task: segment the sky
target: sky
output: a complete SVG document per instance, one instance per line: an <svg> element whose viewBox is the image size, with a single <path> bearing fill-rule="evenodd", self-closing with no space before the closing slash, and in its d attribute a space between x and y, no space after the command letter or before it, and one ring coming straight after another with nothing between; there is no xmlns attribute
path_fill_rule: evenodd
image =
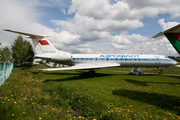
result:
<svg viewBox="0 0 180 120"><path fill-rule="evenodd" d="M151 37L158 33L178 24L180 21L180 0L0 0L0 42L4 48L6 46L10 47L18 35L16 34L3 31L3 29L8 29L43 35L51 35L53 36L47 39L59 50L73 53L94 54L147 54L170 55L179 55L165 37L155 39L151 39ZM30 39L23 37L26 39L30 41Z"/></svg>

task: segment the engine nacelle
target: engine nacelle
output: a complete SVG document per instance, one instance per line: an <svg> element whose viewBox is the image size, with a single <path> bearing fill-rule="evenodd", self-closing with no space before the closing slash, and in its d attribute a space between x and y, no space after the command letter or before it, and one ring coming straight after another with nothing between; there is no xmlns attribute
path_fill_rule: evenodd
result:
<svg viewBox="0 0 180 120"><path fill-rule="evenodd" d="M71 59L71 55L69 54L54 54L56 55L51 55L51 60L60 61L70 61Z"/></svg>

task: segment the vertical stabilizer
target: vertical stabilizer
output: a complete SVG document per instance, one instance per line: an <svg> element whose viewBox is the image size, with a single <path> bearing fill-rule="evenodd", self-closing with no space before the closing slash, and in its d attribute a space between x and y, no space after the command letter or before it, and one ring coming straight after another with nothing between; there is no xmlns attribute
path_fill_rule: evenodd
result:
<svg viewBox="0 0 180 120"><path fill-rule="evenodd" d="M31 38L34 46L34 48L37 54L45 54L49 53L47 54L52 53L56 53L59 51L49 42L51 41L47 41L49 40L45 37L41 37L39 36L40 37L35 36L37 37L34 36L29 37Z"/></svg>
<svg viewBox="0 0 180 120"><path fill-rule="evenodd" d="M166 33L164 34L173 46L180 55L180 33Z"/></svg>
<svg viewBox="0 0 180 120"><path fill-rule="evenodd" d="M68 53L66 52L60 51L55 48L50 42L51 41L47 41L49 40L46 38L51 36L39 35L33 34L22 32L11 30L6 29L3 31L6 31L20 34L28 36L28 38L31 38L34 46L35 52L36 50L37 55L40 54L53 54L58 52L59 53Z"/></svg>

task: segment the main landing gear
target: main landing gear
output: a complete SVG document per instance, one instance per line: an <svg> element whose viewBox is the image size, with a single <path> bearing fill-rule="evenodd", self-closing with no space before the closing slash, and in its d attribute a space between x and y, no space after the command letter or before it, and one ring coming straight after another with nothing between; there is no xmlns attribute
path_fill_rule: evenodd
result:
<svg viewBox="0 0 180 120"><path fill-rule="evenodd" d="M94 77L95 77L95 71L100 70L98 69L92 69L88 71L88 72L83 76L87 78Z"/></svg>

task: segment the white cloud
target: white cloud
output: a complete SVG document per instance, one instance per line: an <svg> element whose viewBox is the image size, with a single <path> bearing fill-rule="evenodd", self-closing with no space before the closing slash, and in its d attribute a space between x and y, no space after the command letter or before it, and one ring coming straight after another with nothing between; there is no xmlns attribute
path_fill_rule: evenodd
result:
<svg viewBox="0 0 180 120"><path fill-rule="evenodd" d="M60 30L59 28L55 28L55 29L58 33Z"/></svg>
<svg viewBox="0 0 180 120"><path fill-rule="evenodd" d="M23 4L25 3L18 0L14 1L15 0L7 0L5 1L0 1L0 9L1 7L0 14L0 34L2 37L0 39L2 44L8 43L12 44L13 40L16 38L17 34L12 34L10 35L9 33L2 31L2 29L6 29L23 30L27 30L29 26L30 27L31 27L32 23L37 20L37 15L35 11L30 7L26 4Z"/></svg>
<svg viewBox="0 0 180 120"><path fill-rule="evenodd" d="M80 14L76 13L73 20L69 21L55 20L51 20L51 21L53 24L62 26L64 30L67 30L73 33L75 33L79 34L83 33L87 31L97 31L114 32L123 31L138 28L143 26L143 23L137 20L128 20L128 19L120 21L116 20L108 19L97 20L93 18L89 18L88 16L81 16Z"/></svg>
<svg viewBox="0 0 180 120"><path fill-rule="evenodd" d="M147 46L151 44L152 43L148 42L144 43L144 41L150 40L147 38L147 37L139 35L140 34L136 34L128 35L127 31L122 32L120 35L114 35L116 36L112 37L112 46L118 49L122 49L126 50L130 48L131 48L132 51L133 49L138 51L138 49L142 49L147 47ZM142 45L138 47L137 46L136 44L135 46L135 41L139 42L143 42ZM134 50L133 52L135 52Z"/></svg>
<svg viewBox="0 0 180 120"><path fill-rule="evenodd" d="M159 14L162 14L169 13L173 19L180 16L180 9L179 7L180 1L160 0L150 0L152 1L146 0L134 0L136 1L129 0L116 1L112 5L110 0L72 0L72 4L69 9L68 12L69 14L78 12L80 15L85 16L91 17L98 20L103 19L126 20L124 19L135 20L139 20L145 17L155 17Z"/></svg>
<svg viewBox="0 0 180 120"><path fill-rule="evenodd" d="M85 29L84 31L83 26L79 26L79 25L72 23L74 22L69 21L55 20L51 20L51 22L55 25L62 27L63 32L64 31L68 31L73 34L80 34L84 33Z"/></svg>
<svg viewBox="0 0 180 120"><path fill-rule="evenodd" d="M71 2L71 0L17 0L21 2L23 1L27 3L26 4L30 5L31 6L36 6L51 7L55 7L68 8L70 6Z"/></svg>
<svg viewBox="0 0 180 120"><path fill-rule="evenodd" d="M157 49L155 48L150 49L154 52L157 52Z"/></svg>
<svg viewBox="0 0 180 120"><path fill-rule="evenodd" d="M123 32L119 35L114 36L113 38L112 36L112 46L117 49L126 50L130 49L133 50L133 49L137 51L138 53L138 49L146 48L145 47L145 45L137 47L135 47L135 42L132 41L134 41L143 42L141 41L146 41L149 39L145 37L138 34L136 34L128 35L127 31L125 31ZM150 44L149 42L148 44ZM133 52L135 52L134 50Z"/></svg>
<svg viewBox="0 0 180 120"><path fill-rule="evenodd" d="M74 13L75 13L75 16L73 20L74 24L81 26L87 30L94 31L92 30L99 31L106 31L111 32L124 31L137 28L139 27L143 27L143 23L137 19L138 13L136 16L136 12L132 11L132 13L129 9L128 4L123 2L124 1L119 1L115 4L111 5L108 0L83 0L75 1L77 0L72 0L72 4L69 9L68 12L69 14Z"/></svg>
<svg viewBox="0 0 180 120"><path fill-rule="evenodd" d="M116 49L125 50L129 49L131 47L127 45L122 45L124 44L120 45L122 44L112 43L112 46L116 48Z"/></svg>
<svg viewBox="0 0 180 120"><path fill-rule="evenodd" d="M142 18L149 17L155 17L160 13L168 13L172 15L170 16L174 16L174 12L167 12L166 8L168 7L163 3L161 2L151 1L146 1L146 2L138 0L136 4L132 4L134 1L125 0L119 1L113 1L109 2L108 0L83 0L75 1L77 0L72 0L72 4L69 9L67 13L70 14L75 13L75 14L74 18L68 21L56 20L51 21L56 25L60 25L63 29L64 30L71 32L69 33L80 35L80 40L85 42L87 43L91 41L92 42L102 39L103 40L110 40L113 42L111 43L114 48L122 49L126 49L130 46L132 49L135 42L144 42L149 40L150 39L146 37L139 34L133 34L129 35L124 32L123 32L119 35L111 36L110 33L111 32L127 31L128 30L142 27L145 25L140 21ZM156 41L155 43L160 46L165 46L163 45L167 43L167 39L166 41ZM145 47L139 46L139 48L144 49L149 45L153 44L152 42L148 42L143 46ZM171 3L170 1L165 1L166 4L168 2ZM172 6L170 6L171 8L169 9L173 10ZM159 49L158 45L157 47L156 45L157 49ZM137 51L139 50L136 47ZM160 51L155 51L158 52Z"/></svg>
<svg viewBox="0 0 180 120"><path fill-rule="evenodd" d="M174 26L180 24L177 22L169 22L165 23L164 20L165 19L159 19L159 22L158 22L163 29L164 30L166 30Z"/></svg>
<svg viewBox="0 0 180 120"><path fill-rule="evenodd" d="M177 53L177 52L172 45L173 44L166 44L166 49L168 53L168 54L172 54L176 55Z"/></svg>
<svg viewBox="0 0 180 120"><path fill-rule="evenodd" d="M66 14L66 13L65 9L61 9L60 11L64 14Z"/></svg>
<svg viewBox="0 0 180 120"><path fill-rule="evenodd" d="M71 34L71 33L67 31L63 31L59 33L55 33L52 38L49 39L53 42L53 45L58 49L64 51L75 53L93 53L89 47L89 44L83 43L85 42L80 41L80 35L75 34Z"/></svg>
<svg viewBox="0 0 180 120"><path fill-rule="evenodd" d="M142 12L145 16L150 17L155 17L159 14L163 14L168 13L171 15L171 18L175 18L180 17L180 9L179 7L180 1L176 0L134 0L136 1L128 0L123 0L123 2L125 2L129 5L132 10L137 9L137 10L141 10L140 15Z"/></svg>
<svg viewBox="0 0 180 120"><path fill-rule="evenodd" d="M66 50L70 51L71 50L76 53L80 53L91 54L93 53L91 49L87 47L89 47L90 46L86 47L83 47L79 46L81 47L77 46L70 46L69 49ZM83 43L82 46L84 46ZM86 44L85 43L85 45L86 45Z"/></svg>
<svg viewBox="0 0 180 120"><path fill-rule="evenodd" d="M131 34L133 35L128 35L128 37L131 41L132 40L140 42L146 41L150 38L144 37L146 36L142 36L139 34Z"/></svg>
<svg viewBox="0 0 180 120"><path fill-rule="evenodd" d="M136 29L145 26L141 20L148 17L155 17L160 14L169 14L171 18L175 18L180 16L180 6L179 8L180 1L160 0L134 0L136 1L128 0L72 0L72 4L70 0L65 1L63 0L16 0L2 0L0 3L1 12L0 10L0 29L7 28L32 33L50 35L54 35L50 40L58 49L63 50L81 53L91 53L101 51L99 52L107 53L111 52L120 53L141 53L143 50L143 53L150 53L165 54L170 53L177 54L177 52L172 52L175 48L166 46L170 42L165 38L163 38L152 41L147 37L140 34L128 34L128 32L123 32ZM68 16L67 14L72 14L75 16L71 19L66 20L51 18L48 20L53 24L55 28L53 29L39 23L39 19L43 15L35 8L42 7L59 7L58 11L59 10ZM6 43L10 43L16 38L17 34L13 34L0 31L0 38L1 42ZM159 20L160 26L165 30L179 23L177 22L169 22L165 23L163 18ZM95 49L97 50L92 50L91 44L99 44ZM100 45L104 45L106 47L100 50ZM108 41L106 46L101 41ZM119 36L116 34L122 32ZM151 49L152 45L154 49Z"/></svg>
<svg viewBox="0 0 180 120"><path fill-rule="evenodd" d="M80 40L79 39L80 36L78 35L74 35L66 31L63 31L59 33L55 33L53 36L53 42L58 43L65 44L63 45L72 44L79 44Z"/></svg>
<svg viewBox="0 0 180 120"><path fill-rule="evenodd" d="M112 38L112 43L115 43L123 45L130 44L131 44L131 42L128 38L127 36L128 36L126 31L123 32L119 35L117 35L113 37Z"/></svg>
<svg viewBox="0 0 180 120"><path fill-rule="evenodd" d="M94 37L92 38L98 40L99 39L110 40L111 38L111 36L109 32L105 32L101 31L103 32L99 31L93 31L91 35Z"/></svg>
<svg viewBox="0 0 180 120"><path fill-rule="evenodd" d="M93 18L97 20L104 19L108 19L121 18L118 20L121 20L130 16L131 15L132 15L131 13L127 14L129 11L130 13L128 4L122 1L118 1L117 3L112 5L112 4L109 3L109 0L81 0L75 1L77 0L72 0L72 4L69 9L68 12L69 14L74 13L77 11L81 16L87 16ZM122 17L117 17L120 15Z"/></svg>

